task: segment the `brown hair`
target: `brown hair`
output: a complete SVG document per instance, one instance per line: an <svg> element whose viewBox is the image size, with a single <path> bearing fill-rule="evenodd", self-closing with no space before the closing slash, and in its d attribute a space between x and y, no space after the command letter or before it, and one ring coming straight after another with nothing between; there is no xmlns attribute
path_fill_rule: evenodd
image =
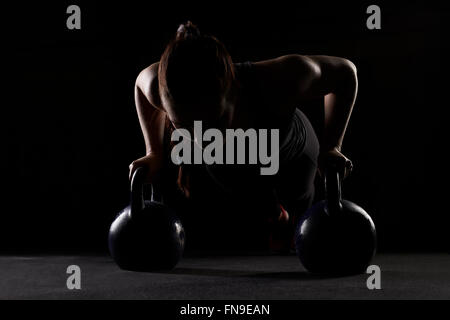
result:
<svg viewBox="0 0 450 320"><path fill-rule="evenodd" d="M158 74L160 90L175 101L186 102L195 102L202 98L216 97L220 97L222 93L226 92L235 76L231 57L223 44L212 35L205 35L201 34L197 26L190 21L179 26L175 36L167 45L160 59Z"/></svg>
<svg viewBox="0 0 450 320"><path fill-rule="evenodd" d="M235 76L232 59L224 45L212 35L202 35L198 27L190 21L180 25L174 38L169 42L162 55L160 60L158 74L160 92L166 95L174 101L189 102L194 102L202 98L212 98L219 97L228 90ZM179 169L177 183L185 196L189 197L192 184L192 168L188 165L180 164ZM166 129L170 135L174 129L172 124L166 117ZM169 149L173 148L173 144L169 143Z"/></svg>

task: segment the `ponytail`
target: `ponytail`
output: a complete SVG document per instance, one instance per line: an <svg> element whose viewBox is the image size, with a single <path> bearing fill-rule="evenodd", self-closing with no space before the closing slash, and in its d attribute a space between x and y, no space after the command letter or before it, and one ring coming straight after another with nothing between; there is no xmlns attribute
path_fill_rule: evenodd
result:
<svg viewBox="0 0 450 320"><path fill-rule="evenodd" d="M184 24L180 24L177 31L175 39L177 40L188 39L193 39L200 38L201 34L199 28L190 21L186 21L188 22Z"/></svg>

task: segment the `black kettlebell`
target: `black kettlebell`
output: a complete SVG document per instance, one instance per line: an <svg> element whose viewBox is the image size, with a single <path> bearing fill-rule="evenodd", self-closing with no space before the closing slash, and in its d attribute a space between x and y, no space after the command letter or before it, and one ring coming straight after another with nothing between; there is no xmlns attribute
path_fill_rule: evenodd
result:
<svg viewBox="0 0 450 320"><path fill-rule="evenodd" d="M297 255L305 268L310 272L314 273L334 275L344 275L364 273L376 251L376 230L373 221L364 209L352 202L341 199L341 178L336 168L330 167L325 174L325 180L326 200L322 200L311 207L300 220L297 226L295 237Z"/></svg>
<svg viewBox="0 0 450 320"><path fill-rule="evenodd" d="M109 234L109 250L112 257L119 267L126 270L139 271L145 271L166 270L174 268L182 256L184 249L185 236L184 229L181 222L173 211L160 202L154 201L145 201L143 197L143 183L146 172L146 168L140 167L134 172L131 183L131 198L130 205L123 209L118 215L110 227ZM152 187L153 198L154 200L154 190Z"/></svg>

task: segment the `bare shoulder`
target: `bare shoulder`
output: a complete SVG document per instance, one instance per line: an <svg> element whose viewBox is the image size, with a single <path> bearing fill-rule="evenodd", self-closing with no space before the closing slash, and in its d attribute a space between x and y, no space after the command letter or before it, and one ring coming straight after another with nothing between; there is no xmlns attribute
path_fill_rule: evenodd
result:
<svg viewBox="0 0 450 320"><path fill-rule="evenodd" d="M265 68L274 68L287 67L306 68L304 69L314 68L314 61L310 56L297 54L289 54L270 59L264 60L253 63L258 67Z"/></svg>
<svg viewBox="0 0 450 320"><path fill-rule="evenodd" d="M141 90L141 91L149 101L152 104L156 107L160 106L159 92L158 87L158 74L159 62L155 62L141 71L137 77L136 81L135 86Z"/></svg>
<svg viewBox="0 0 450 320"><path fill-rule="evenodd" d="M318 76L320 73L320 68L313 58L305 55L295 54L288 54L290 55L285 55L272 59L255 62L254 64L259 73L264 74L268 76L292 81L298 78L305 78Z"/></svg>
<svg viewBox="0 0 450 320"><path fill-rule="evenodd" d="M276 77L287 78L290 80L301 80L316 79L320 77L325 73L332 71L350 71L356 73L356 67L353 62L345 58L341 57L321 55L310 55L290 54L267 60L256 62L255 65L260 72Z"/></svg>
<svg viewBox="0 0 450 320"><path fill-rule="evenodd" d="M271 100L270 96L274 97L279 103L283 103L283 96L286 100L285 102L289 104L293 102L297 102L304 97L304 93L308 91L310 86L321 76L321 70L319 65L309 56L297 54L289 54L272 59L260 61L254 63L256 73L263 91L270 95L267 99Z"/></svg>

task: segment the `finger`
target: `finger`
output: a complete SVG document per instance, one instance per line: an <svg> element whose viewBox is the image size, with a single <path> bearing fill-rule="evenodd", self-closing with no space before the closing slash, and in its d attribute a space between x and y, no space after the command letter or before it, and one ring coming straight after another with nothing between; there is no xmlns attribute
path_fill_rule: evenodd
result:
<svg viewBox="0 0 450 320"><path fill-rule="evenodd" d="M352 161L350 159L346 158L345 161L346 159L346 165L350 167L354 166L353 165Z"/></svg>
<svg viewBox="0 0 450 320"><path fill-rule="evenodd" d="M353 165L351 161L348 161L346 164L346 169L345 167L346 173L346 177L347 177L352 173L353 169Z"/></svg>
<svg viewBox="0 0 450 320"><path fill-rule="evenodd" d="M346 167L350 172L353 171L353 164L351 160L348 160L346 163Z"/></svg>

